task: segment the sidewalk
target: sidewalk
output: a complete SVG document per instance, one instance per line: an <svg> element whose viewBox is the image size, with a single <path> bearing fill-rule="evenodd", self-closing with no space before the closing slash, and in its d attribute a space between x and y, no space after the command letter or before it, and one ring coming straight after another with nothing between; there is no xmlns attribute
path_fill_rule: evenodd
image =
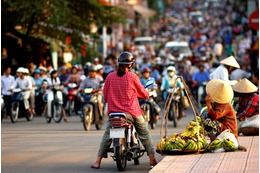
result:
<svg viewBox="0 0 260 173"><path fill-rule="evenodd" d="M241 151L230 152L216 153L211 153L197 154L174 156L165 156L149 173L185 173L190 172L194 173L197 172L201 173L205 172L211 173L216 172L225 173L223 172L232 173L236 173L240 172L253 173L259 172L259 136L239 136L238 140L241 145L247 148L247 152Z"/></svg>

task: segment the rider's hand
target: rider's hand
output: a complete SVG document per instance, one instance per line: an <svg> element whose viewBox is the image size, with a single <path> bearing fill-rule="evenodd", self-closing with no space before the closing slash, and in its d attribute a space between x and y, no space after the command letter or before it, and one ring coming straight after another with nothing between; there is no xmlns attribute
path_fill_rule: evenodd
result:
<svg viewBox="0 0 260 173"><path fill-rule="evenodd" d="M8 89L8 91L11 91L13 89Z"/></svg>
<svg viewBox="0 0 260 173"><path fill-rule="evenodd" d="M25 91L27 91L32 90L30 88L26 88Z"/></svg>
<svg viewBox="0 0 260 173"><path fill-rule="evenodd" d="M237 82L240 82L241 80L242 79L237 79Z"/></svg>

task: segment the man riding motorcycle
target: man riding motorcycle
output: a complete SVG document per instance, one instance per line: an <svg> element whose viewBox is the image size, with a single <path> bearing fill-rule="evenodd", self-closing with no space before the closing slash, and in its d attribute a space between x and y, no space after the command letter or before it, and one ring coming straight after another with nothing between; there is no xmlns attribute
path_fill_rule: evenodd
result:
<svg viewBox="0 0 260 173"><path fill-rule="evenodd" d="M139 105L138 98L149 99L149 94L141 84L137 75L131 72L129 72L133 66L134 62L134 59L131 53L127 52L122 52L118 59L119 69L115 72L110 73L107 77L104 88L104 99L106 103L107 101L108 107L108 114L115 112L125 112L131 114L134 120L134 125L138 134L140 137L142 143L147 151L149 155L150 161L150 166L155 166L157 163L154 156L153 143L148 128L142 115L141 109ZM112 142L109 136L110 126L108 125L102 139L99 150L97 159L93 165L91 165L91 168L98 169L101 163L102 157L104 157Z"/></svg>
<svg viewBox="0 0 260 173"><path fill-rule="evenodd" d="M93 65L88 68L89 76L86 77L86 78L81 84L78 91L83 90L86 88L92 88L93 90L97 90L99 91L97 97L98 97L98 101L99 115L103 117L103 105L104 107L102 96L103 86L102 84L103 78L98 75L97 74L97 67L94 65Z"/></svg>
<svg viewBox="0 0 260 173"><path fill-rule="evenodd" d="M152 79L154 80L154 79L150 77L151 70L147 67L143 69L142 72L143 77L140 80L141 84L145 87L146 86L146 82ZM157 105L155 101L152 102L154 109L154 111L156 115L156 119L158 120L159 119L159 115L160 109L158 105ZM153 85L150 86L146 89L150 89L154 91L153 93L155 94L151 96L156 97L157 97L157 92L156 94L157 86L155 82L154 81Z"/></svg>
<svg viewBox="0 0 260 173"><path fill-rule="evenodd" d="M30 114L32 113L30 108L29 99L32 87L32 85L31 80L27 77L25 75L27 71L23 68L19 68L17 71L19 74L20 72L20 77L17 78L14 83L8 91L12 91L11 90L18 87L19 88L25 91L23 97L24 95L24 104L25 108L29 113Z"/></svg>

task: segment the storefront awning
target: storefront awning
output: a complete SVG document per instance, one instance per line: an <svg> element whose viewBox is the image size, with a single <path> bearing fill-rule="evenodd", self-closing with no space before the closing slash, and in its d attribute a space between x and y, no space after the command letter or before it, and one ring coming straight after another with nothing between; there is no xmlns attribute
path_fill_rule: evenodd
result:
<svg viewBox="0 0 260 173"><path fill-rule="evenodd" d="M157 13L155 11L148 8L144 6L138 5L134 5L133 7L136 12L142 15L142 17L146 17L144 18L148 17L151 17L155 15Z"/></svg>

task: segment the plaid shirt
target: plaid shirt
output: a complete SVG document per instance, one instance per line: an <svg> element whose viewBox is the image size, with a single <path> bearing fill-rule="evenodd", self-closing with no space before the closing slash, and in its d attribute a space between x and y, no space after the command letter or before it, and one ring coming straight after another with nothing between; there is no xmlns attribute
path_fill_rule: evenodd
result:
<svg viewBox="0 0 260 173"><path fill-rule="evenodd" d="M239 97L239 104L237 112L237 118L241 120L243 120L247 117L250 117L254 115L259 115L259 95L255 93L251 94L243 94L243 95Z"/></svg>
<svg viewBox="0 0 260 173"><path fill-rule="evenodd" d="M111 72L107 77L105 82L104 91L104 99L106 103L107 101L108 107L108 114L115 112L126 112L130 114L135 118L143 114L139 104L138 99L139 98L143 99L147 99L149 98L149 94L141 84L137 75L131 72L128 72L121 77L117 76L117 72Z"/></svg>
<svg viewBox="0 0 260 173"><path fill-rule="evenodd" d="M221 128L220 133L225 130L228 129L229 129L231 133L233 133L236 137L236 139L238 135L237 132L237 125L236 114L231 104L229 103L225 104L221 104L215 103L213 104L212 105L212 110L211 108L208 112L208 116L214 121L217 121L221 123L222 124Z"/></svg>

